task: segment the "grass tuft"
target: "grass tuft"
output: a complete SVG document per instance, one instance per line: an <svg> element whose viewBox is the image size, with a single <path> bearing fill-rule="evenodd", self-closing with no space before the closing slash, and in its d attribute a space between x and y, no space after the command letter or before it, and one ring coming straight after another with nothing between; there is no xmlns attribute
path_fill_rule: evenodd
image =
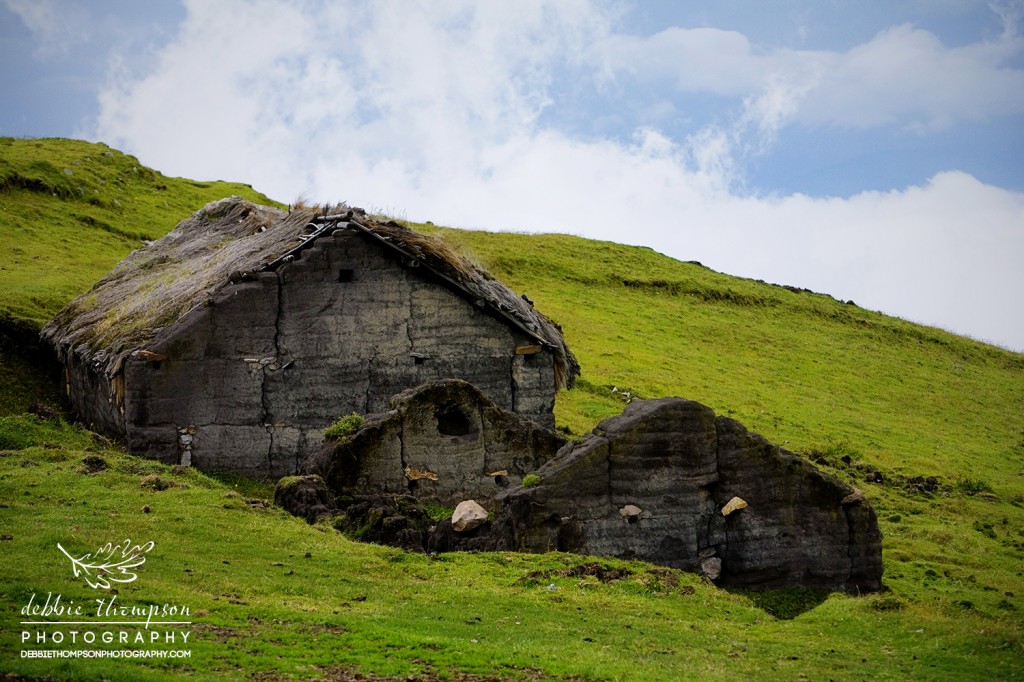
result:
<svg viewBox="0 0 1024 682"><path fill-rule="evenodd" d="M340 418L329 426L324 431L324 436L327 438L339 439L353 434L365 424L365 419L362 414L353 413Z"/></svg>
<svg viewBox="0 0 1024 682"><path fill-rule="evenodd" d="M541 484L543 480L541 476L534 474L528 474L522 478L522 486L525 488L529 488L537 486Z"/></svg>

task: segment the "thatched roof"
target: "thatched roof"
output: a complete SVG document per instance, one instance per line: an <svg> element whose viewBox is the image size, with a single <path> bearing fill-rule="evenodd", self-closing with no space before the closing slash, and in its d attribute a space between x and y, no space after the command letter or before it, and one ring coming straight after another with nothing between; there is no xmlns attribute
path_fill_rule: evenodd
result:
<svg viewBox="0 0 1024 682"><path fill-rule="evenodd" d="M390 221L382 223L359 209L345 206L298 208L288 212L232 197L208 204L161 239L131 253L87 293L74 300L43 329L42 336L62 353L72 352L90 362L110 378L118 374L127 356L151 343L160 331L169 327L193 309L206 304L220 290L255 273L275 269L300 256L303 249L339 228L350 228L388 250L409 267L417 267L489 313L527 334L554 355L558 385L570 387L580 369L557 326L503 284L466 260L443 240L416 232Z"/></svg>

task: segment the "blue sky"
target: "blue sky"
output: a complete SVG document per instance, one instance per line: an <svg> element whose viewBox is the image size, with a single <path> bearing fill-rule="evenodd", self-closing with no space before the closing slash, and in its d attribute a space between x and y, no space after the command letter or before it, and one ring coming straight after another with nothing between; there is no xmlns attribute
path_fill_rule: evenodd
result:
<svg viewBox="0 0 1024 682"><path fill-rule="evenodd" d="M169 175L248 182L279 200L343 201L413 219L466 227L566 232L646 246L729 273L810 288L872 308L1024 351L1024 1L970 0L641 2L589 0L350 2L312 0L124 1L0 0L0 81L5 103L0 112L0 135L71 136L107 142Z"/></svg>

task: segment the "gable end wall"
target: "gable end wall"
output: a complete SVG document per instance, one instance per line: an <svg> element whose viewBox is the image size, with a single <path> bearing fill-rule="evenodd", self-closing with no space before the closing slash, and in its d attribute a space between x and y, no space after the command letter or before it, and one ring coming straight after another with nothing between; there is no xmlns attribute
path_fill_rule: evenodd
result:
<svg viewBox="0 0 1024 682"><path fill-rule="evenodd" d="M297 473L306 457L321 445L323 428L344 414L382 412L393 395L431 380L456 377L476 385L498 405L552 428L555 385L551 353L518 355L515 348L535 342L434 280L427 270L403 267L385 250L356 233L322 238L292 263L222 290L211 305L194 310L149 348L168 357L160 362L128 360L125 371L126 430L130 449L169 462L188 462L208 471L225 470L260 476Z"/></svg>

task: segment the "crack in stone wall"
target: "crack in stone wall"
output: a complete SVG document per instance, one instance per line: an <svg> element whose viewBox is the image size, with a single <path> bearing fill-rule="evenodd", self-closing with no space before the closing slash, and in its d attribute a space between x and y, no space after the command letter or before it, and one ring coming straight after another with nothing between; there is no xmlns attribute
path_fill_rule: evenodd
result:
<svg viewBox="0 0 1024 682"><path fill-rule="evenodd" d="M614 508L615 504L613 493L613 477L612 473L613 469L612 460L612 443L609 439L606 443L606 455L607 477L607 494L608 504Z"/></svg>
<svg viewBox="0 0 1024 682"><path fill-rule="evenodd" d="M406 442L403 422L397 431L397 436L399 443L399 452L400 470L401 474L405 479L405 485L411 495L415 490L415 483L410 477L405 474L409 465L407 459Z"/></svg>
<svg viewBox="0 0 1024 682"><path fill-rule="evenodd" d="M708 494L710 509L708 521L708 534L709 544L714 545L713 541L716 537L715 524L720 519L715 516L719 513L718 499L716 499L721 478L721 454L720 421L715 419L714 440L715 472L714 481L708 487ZM721 517L721 542L715 547L715 555L722 557L727 556L729 544L729 525L724 517Z"/></svg>
<svg viewBox="0 0 1024 682"><path fill-rule="evenodd" d="M847 539L848 581L853 575L856 556L854 555L855 545L855 534L853 524L853 519L850 518L850 512L849 508L844 506L843 509L844 519L846 520L848 536Z"/></svg>
<svg viewBox="0 0 1024 682"><path fill-rule="evenodd" d="M517 356L516 354L512 354L509 360L509 382L511 394L511 403L510 407L512 410L516 410L518 406L517 402L518 384L516 377L516 368Z"/></svg>
<svg viewBox="0 0 1024 682"><path fill-rule="evenodd" d="M281 347L281 330L284 304L283 303L284 283L281 271L275 271L276 285L276 297L273 346L275 355L273 364L261 366L262 375L261 396L263 411L263 421L269 437L267 452L268 471L275 472L274 461L274 451L276 422L267 385L268 381L268 371L278 371L281 363L282 352ZM270 369L274 366L278 369Z"/></svg>
<svg viewBox="0 0 1024 682"><path fill-rule="evenodd" d="M415 346L411 326L411 322L414 318L414 304L413 300L414 292L414 288L413 284L406 275L405 279L408 285L408 314L405 321L405 329L409 347L407 352L411 353L414 352Z"/></svg>

